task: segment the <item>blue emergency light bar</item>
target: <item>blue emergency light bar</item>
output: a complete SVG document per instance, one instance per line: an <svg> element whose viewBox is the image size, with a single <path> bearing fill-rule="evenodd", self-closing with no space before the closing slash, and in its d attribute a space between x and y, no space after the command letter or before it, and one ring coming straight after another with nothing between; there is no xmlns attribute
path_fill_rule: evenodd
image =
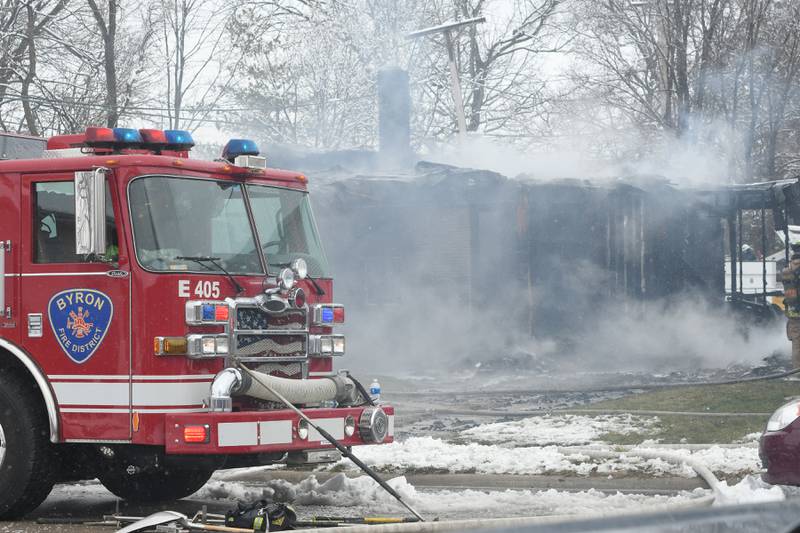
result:
<svg viewBox="0 0 800 533"><path fill-rule="evenodd" d="M168 130L164 131L148 129L116 128L88 127L85 133L85 145L90 147L120 149L146 149L159 151L163 149L178 151L186 151L195 145L189 132L181 130Z"/></svg>
<svg viewBox="0 0 800 533"><path fill-rule="evenodd" d="M235 161L236 157L244 155L254 156L258 156L260 152L255 142L247 139L231 139L225 146L222 153L222 158L232 163Z"/></svg>
<svg viewBox="0 0 800 533"><path fill-rule="evenodd" d="M143 141L142 137L137 129L125 128L113 128L113 135L115 140L121 143L142 143Z"/></svg>
<svg viewBox="0 0 800 533"><path fill-rule="evenodd" d="M165 130L165 134L166 140L168 145L174 146L178 145L186 147L193 147L194 143L193 139L190 133L186 131L180 130Z"/></svg>

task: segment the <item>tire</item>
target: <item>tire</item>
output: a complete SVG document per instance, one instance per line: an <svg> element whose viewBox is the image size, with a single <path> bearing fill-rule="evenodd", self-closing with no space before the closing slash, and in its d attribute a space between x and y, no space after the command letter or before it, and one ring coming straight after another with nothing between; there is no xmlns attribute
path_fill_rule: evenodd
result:
<svg viewBox="0 0 800 533"><path fill-rule="evenodd" d="M138 503L153 503L173 501L186 497L196 492L205 485L215 471L204 468L189 469L185 467L178 468L170 467L163 467L156 470L147 470L131 475L126 472L124 468L117 468L100 473L99 478L101 482L110 492L127 501Z"/></svg>
<svg viewBox="0 0 800 533"><path fill-rule="evenodd" d="M21 517L37 508L47 497L52 490L54 483L53 460L53 451L49 438L49 426L38 391L20 374L6 370L0 370L0 520L8 520Z"/></svg>

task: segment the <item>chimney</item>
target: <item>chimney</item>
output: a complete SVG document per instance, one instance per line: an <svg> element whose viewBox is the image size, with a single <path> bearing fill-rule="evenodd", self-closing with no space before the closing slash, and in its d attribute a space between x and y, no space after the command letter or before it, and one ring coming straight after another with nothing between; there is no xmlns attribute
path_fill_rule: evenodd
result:
<svg viewBox="0 0 800 533"><path fill-rule="evenodd" d="M410 145L410 114L411 110L408 72L399 68L386 68L378 72L379 140L379 159L383 165L392 166L409 166L414 163Z"/></svg>

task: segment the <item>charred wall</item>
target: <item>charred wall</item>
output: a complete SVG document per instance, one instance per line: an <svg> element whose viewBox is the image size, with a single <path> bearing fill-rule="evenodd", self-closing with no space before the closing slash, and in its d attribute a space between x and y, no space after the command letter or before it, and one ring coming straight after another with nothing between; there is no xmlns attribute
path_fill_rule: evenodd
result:
<svg viewBox="0 0 800 533"><path fill-rule="evenodd" d="M421 163L413 176L361 176L317 181L314 193L315 210L336 278L336 299L348 306L351 323L370 323L373 331L352 346L381 346L381 352L396 350L397 354L447 344L464 356L517 343L523 338L568 338L580 329L585 330L605 307L623 302L632 313L646 312L646 302L693 290L721 299L724 269L720 218L691 193L658 182L628 183L597 186L581 180L545 183L510 180L495 173ZM347 335L365 335L353 328Z"/></svg>

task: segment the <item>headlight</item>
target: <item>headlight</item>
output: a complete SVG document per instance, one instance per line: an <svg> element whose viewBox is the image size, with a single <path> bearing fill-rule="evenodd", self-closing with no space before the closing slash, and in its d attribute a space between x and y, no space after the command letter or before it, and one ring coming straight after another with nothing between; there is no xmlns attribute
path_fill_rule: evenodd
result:
<svg viewBox="0 0 800 533"><path fill-rule="evenodd" d="M227 355L229 351L228 337L224 335L208 335L197 334L186 337L186 354L191 358L197 359L202 358L212 358Z"/></svg>
<svg viewBox="0 0 800 533"><path fill-rule="evenodd" d="M333 354L333 338L330 336L322 336L320 340L320 351L322 355L329 356Z"/></svg>
<svg viewBox="0 0 800 533"><path fill-rule="evenodd" d="M201 337L201 351L203 355L210 354L216 354L216 339L213 337Z"/></svg>
<svg viewBox="0 0 800 533"><path fill-rule="evenodd" d="M306 278L308 271L307 264L305 260L301 258L295 258L291 264L291 268L295 274L298 279L302 280Z"/></svg>
<svg viewBox="0 0 800 533"><path fill-rule="evenodd" d="M294 286L295 282L295 275L294 271L290 268L284 268L279 272L278 277L278 281L282 290L289 290Z"/></svg>
<svg viewBox="0 0 800 533"><path fill-rule="evenodd" d="M777 409L769 419L766 429L768 431L778 431L785 428L800 416L800 400L794 400Z"/></svg>
<svg viewBox="0 0 800 533"><path fill-rule="evenodd" d="M332 341L333 339L333 355L338 355L340 356L345 354L345 337L342 335L334 335Z"/></svg>

